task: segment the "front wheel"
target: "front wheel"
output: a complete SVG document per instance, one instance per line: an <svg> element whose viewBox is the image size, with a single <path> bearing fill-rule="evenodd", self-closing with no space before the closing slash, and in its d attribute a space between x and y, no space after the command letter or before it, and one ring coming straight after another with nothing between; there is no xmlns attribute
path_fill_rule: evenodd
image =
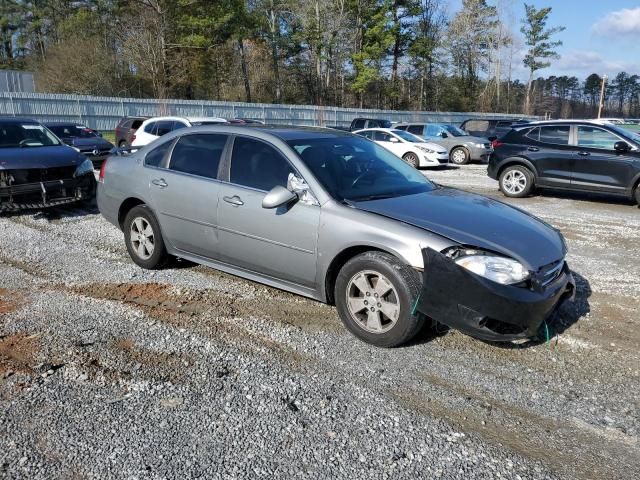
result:
<svg viewBox="0 0 640 480"><path fill-rule="evenodd" d="M506 168L501 174L499 178L499 183L500 189L504 195L508 197L519 198L529 195L534 190L534 174L527 168L520 165L514 165Z"/></svg>
<svg viewBox="0 0 640 480"><path fill-rule="evenodd" d="M124 223L124 233L126 245L129 255L136 264L145 269L157 269L162 267L167 263L168 257L158 222L149 208L145 205L140 205L131 209L126 216Z"/></svg>
<svg viewBox="0 0 640 480"><path fill-rule="evenodd" d="M336 280L335 291L336 306L341 319L348 330L363 341L381 347L394 347L402 345L412 339L424 325L424 316L414 315L413 306L420 293L421 281L419 273L390 254L375 251L362 253L348 261L341 269Z"/></svg>
<svg viewBox="0 0 640 480"><path fill-rule="evenodd" d="M470 159L469 152L464 148L460 147L456 147L451 151L450 156L450 161L457 165L463 165L468 163Z"/></svg>
<svg viewBox="0 0 640 480"><path fill-rule="evenodd" d="M418 155L413 152L407 152L403 157L404 160L410 165L415 168L419 168L419 160Z"/></svg>

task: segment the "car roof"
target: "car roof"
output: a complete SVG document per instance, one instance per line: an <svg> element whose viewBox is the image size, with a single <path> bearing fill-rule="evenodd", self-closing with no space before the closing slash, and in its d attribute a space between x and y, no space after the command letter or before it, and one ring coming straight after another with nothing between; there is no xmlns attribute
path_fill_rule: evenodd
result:
<svg viewBox="0 0 640 480"><path fill-rule="evenodd" d="M16 123L14 124L23 123L30 123L39 124L41 123L37 121L29 118L13 117L0 117L0 122L5 123Z"/></svg>
<svg viewBox="0 0 640 480"><path fill-rule="evenodd" d="M177 120L190 122L191 123L207 121L217 121L223 123L227 123L227 120L220 117L196 117L174 116L160 116L156 117L151 117L146 119L145 122L146 123L154 121L173 121Z"/></svg>
<svg viewBox="0 0 640 480"><path fill-rule="evenodd" d="M63 126L85 126L83 123L79 122L47 122L43 124L48 127Z"/></svg>

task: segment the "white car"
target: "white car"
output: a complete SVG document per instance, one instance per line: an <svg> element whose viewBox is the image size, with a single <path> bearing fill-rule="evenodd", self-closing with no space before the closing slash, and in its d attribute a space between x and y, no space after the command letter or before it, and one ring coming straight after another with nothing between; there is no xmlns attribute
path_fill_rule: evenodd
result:
<svg viewBox="0 0 640 480"><path fill-rule="evenodd" d="M354 133L366 137L384 147L416 168L425 167L435 167L439 166L443 163L448 163L449 157L446 148L434 143L427 142L422 138L408 132L391 128L372 128L355 131Z"/></svg>
<svg viewBox="0 0 640 480"><path fill-rule="evenodd" d="M618 118L601 118L597 119L589 120L596 123L603 124L623 125L626 123L624 119Z"/></svg>
<svg viewBox="0 0 640 480"><path fill-rule="evenodd" d="M189 117L168 116L164 117L153 117L148 119L143 122L135 133L131 145L133 147L140 147L148 144L160 137L174 130L188 127L204 125L221 124L228 124L227 120L217 117Z"/></svg>

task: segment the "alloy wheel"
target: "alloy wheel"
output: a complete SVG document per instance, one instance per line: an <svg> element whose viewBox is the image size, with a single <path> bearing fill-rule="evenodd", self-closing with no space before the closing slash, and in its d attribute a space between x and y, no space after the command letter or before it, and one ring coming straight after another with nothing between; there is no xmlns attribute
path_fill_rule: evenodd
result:
<svg viewBox="0 0 640 480"><path fill-rule="evenodd" d="M130 239L131 245L140 259L147 260L152 256L155 248L155 237L152 226L150 224L144 217L135 217L131 224L130 233Z"/></svg>
<svg viewBox="0 0 640 480"><path fill-rule="evenodd" d="M386 332L393 328L399 318L400 312L400 301L396 290L392 283L381 273L371 270L366 270L358 273L351 278L347 285L347 305L350 315L361 328L370 333L381 334Z"/></svg>
<svg viewBox="0 0 640 480"><path fill-rule="evenodd" d="M524 191L527 186L527 177L521 172L517 170L513 170L506 173L503 179L503 187L506 192L510 194L515 195L519 194Z"/></svg>

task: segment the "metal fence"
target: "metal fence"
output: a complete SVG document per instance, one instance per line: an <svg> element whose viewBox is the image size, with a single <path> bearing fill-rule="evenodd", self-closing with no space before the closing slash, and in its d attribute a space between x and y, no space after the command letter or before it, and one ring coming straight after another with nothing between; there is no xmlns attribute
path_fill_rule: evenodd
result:
<svg viewBox="0 0 640 480"><path fill-rule="evenodd" d="M444 122L458 124L470 117L482 118L487 117L514 118L523 118L522 115L477 113L400 111L272 104L186 100L171 100L141 99L60 94L43 94L16 92L0 92L0 116L13 116L30 118L43 122L68 121L81 123L91 128L103 131L113 130L121 117L128 116L149 116L172 115L190 117L248 118L261 120L267 123L309 126L349 126L354 117L364 117L388 119L392 121L433 122Z"/></svg>
<svg viewBox="0 0 640 480"><path fill-rule="evenodd" d="M34 92L35 90L34 76L32 72L9 70L0 70L0 92Z"/></svg>

